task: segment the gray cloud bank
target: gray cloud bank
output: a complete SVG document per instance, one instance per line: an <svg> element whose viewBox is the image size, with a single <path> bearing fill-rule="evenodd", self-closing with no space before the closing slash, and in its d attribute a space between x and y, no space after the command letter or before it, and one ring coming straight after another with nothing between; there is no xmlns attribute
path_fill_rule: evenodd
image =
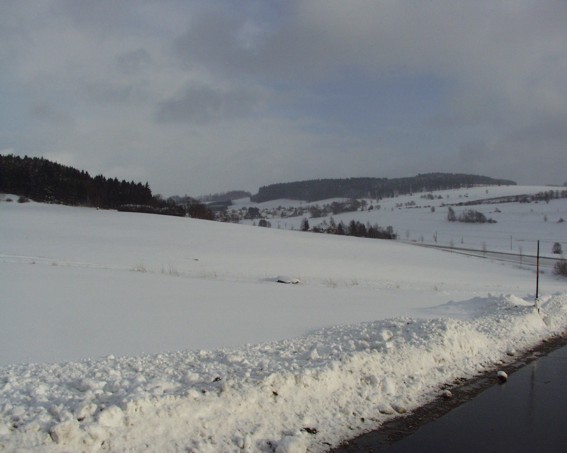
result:
<svg viewBox="0 0 567 453"><path fill-rule="evenodd" d="M567 124L567 2L544 0L415 1L325 0L296 1L224 0L212 1L54 0L27 2L4 0L0 5L0 152L43 156L96 173L150 182L154 191L166 194L198 194L234 189L255 190L263 184L312 178L362 176L396 177L431 171L469 172L513 179L526 184L565 183Z"/></svg>

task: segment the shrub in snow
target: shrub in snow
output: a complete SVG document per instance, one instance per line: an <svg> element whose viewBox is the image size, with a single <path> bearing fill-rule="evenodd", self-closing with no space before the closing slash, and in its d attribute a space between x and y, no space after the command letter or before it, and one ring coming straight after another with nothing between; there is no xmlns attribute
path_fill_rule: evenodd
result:
<svg viewBox="0 0 567 453"><path fill-rule="evenodd" d="M457 220L457 218L454 210L450 207L448 208L447 219L448 221L453 222Z"/></svg>
<svg viewBox="0 0 567 453"><path fill-rule="evenodd" d="M552 253L555 254L562 254L562 247L560 243L559 242L555 242L552 247Z"/></svg>
<svg viewBox="0 0 567 453"><path fill-rule="evenodd" d="M554 274L567 277L567 260L563 259L562 259L554 264Z"/></svg>
<svg viewBox="0 0 567 453"><path fill-rule="evenodd" d="M299 284L300 282L300 280L296 278L292 278L287 276L279 276L276 278L276 282L280 283L289 284Z"/></svg>
<svg viewBox="0 0 567 453"><path fill-rule="evenodd" d="M497 223L492 219L488 219L484 214L480 212L475 210L470 209L463 212L458 218L459 222L470 223Z"/></svg>

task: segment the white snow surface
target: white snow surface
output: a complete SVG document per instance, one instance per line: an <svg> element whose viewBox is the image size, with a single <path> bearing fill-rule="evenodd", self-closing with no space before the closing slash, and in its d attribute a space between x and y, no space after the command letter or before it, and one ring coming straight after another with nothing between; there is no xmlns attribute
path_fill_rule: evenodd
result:
<svg viewBox="0 0 567 453"><path fill-rule="evenodd" d="M425 404L458 378L468 378L511 360L513 356L567 329L567 294L564 280L546 272L540 276L540 310L534 307L535 273L531 270L480 258L456 255L396 241L361 239L148 215L30 203L0 202L0 451L60 452L65 451L322 452L346 439L375 428L390 418ZM521 206L502 211L499 221L508 227L502 238L528 230L517 220ZM565 242L565 224L547 225L556 241ZM558 200L545 207L565 216L564 201ZM276 283L281 275L301 283L289 286ZM478 225L474 236L482 237L488 225ZM534 206L525 205L527 218Z"/></svg>

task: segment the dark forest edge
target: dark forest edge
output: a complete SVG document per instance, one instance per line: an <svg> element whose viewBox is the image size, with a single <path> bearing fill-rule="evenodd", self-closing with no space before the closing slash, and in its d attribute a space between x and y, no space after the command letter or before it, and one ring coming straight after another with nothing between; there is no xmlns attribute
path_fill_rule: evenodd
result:
<svg viewBox="0 0 567 453"><path fill-rule="evenodd" d="M213 220L215 215L199 201L185 196L181 204L171 199L165 200L160 195L153 195L148 183L143 184L134 182L120 181L116 178L107 178L101 175L91 177L88 172L59 164L40 157L22 157L11 155L0 155L0 192L9 193L39 202L92 207L130 212L139 212L166 215L181 216Z"/></svg>
<svg viewBox="0 0 567 453"><path fill-rule="evenodd" d="M419 192L429 192L439 190L446 190L479 185L517 185L514 181L502 179L496 179L484 176L463 174L439 173L428 173L410 177L389 179L385 178L356 178L334 179L322 179L274 184L261 187L256 195L251 197L252 202L262 202L280 199L292 199L310 202L334 198L371 198L376 199L387 198Z"/></svg>

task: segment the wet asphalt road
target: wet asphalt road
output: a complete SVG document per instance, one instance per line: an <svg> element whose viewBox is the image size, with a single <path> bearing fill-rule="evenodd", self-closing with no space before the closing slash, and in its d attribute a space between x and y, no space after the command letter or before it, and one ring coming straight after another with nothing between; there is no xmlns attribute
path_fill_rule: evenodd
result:
<svg viewBox="0 0 567 453"><path fill-rule="evenodd" d="M376 452L436 452L440 453L449 452L567 452L567 346L562 346L510 373L507 383L499 385L492 380L488 388L468 401L454 408L440 418L425 424L413 431L410 427L404 433L386 429L364 435L333 451L337 453ZM478 381L476 385L486 386L486 382Z"/></svg>

